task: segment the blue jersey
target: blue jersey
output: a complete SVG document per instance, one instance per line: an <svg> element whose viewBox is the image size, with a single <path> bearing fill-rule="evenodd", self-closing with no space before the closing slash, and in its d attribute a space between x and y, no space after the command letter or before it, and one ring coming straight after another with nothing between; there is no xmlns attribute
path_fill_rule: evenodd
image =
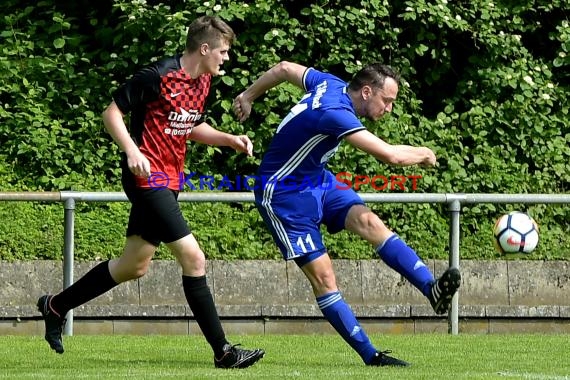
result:
<svg viewBox="0 0 570 380"><path fill-rule="evenodd" d="M365 128L357 117L351 100L347 92L347 83L332 74L324 73L312 68L308 68L303 75L302 81L306 93L279 125L273 138L262 160L258 173L265 184L273 183L274 191L293 188L298 191L302 191L304 187L310 187L321 186L324 179L325 168L328 160L337 150L342 138L350 134ZM279 186L286 182L287 186Z"/></svg>

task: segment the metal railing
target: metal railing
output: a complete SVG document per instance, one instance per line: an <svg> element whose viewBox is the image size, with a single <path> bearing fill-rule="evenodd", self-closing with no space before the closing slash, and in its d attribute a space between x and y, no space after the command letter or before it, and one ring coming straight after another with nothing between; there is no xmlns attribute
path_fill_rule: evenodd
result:
<svg viewBox="0 0 570 380"><path fill-rule="evenodd" d="M449 266L459 268L460 251L460 215L462 206L472 204L492 203L497 204L570 204L570 194L489 194L467 193L407 193L395 194L359 193L363 200L370 203L447 203L450 214L449 253ZM73 283L74 252L74 224L75 216L74 211L76 202L124 202L129 201L123 192L83 192L63 191L61 192L0 192L0 201L23 201L62 202L64 206L64 237L63 260L63 287L66 288ZM253 193L249 192L182 192L179 197L179 202L254 202ZM459 293L453 297L450 311L448 315L448 333L458 335L458 319ZM67 322L63 334L73 335L73 310L67 314Z"/></svg>

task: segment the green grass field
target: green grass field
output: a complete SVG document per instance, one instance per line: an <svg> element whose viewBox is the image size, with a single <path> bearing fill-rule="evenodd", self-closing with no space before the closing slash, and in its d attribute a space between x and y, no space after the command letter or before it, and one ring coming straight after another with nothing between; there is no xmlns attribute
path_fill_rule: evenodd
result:
<svg viewBox="0 0 570 380"><path fill-rule="evenodd" d="M241 343L248 348L256 346L266 348L266 356L253 367L241 370L214 369L211 351L201 336L81 336L65 337L66 354L60 355L51 352L42 337L0 336L0 379L138 379L199 379L210 378L265 379L430 379L509 379L570 380L570 335L470 335L405 335L370 336L383 349L393 349L392 355L411 362L410 368L374 368L364 366L359 357L336 335L314 336L230 336L232 343Z"/></svg>

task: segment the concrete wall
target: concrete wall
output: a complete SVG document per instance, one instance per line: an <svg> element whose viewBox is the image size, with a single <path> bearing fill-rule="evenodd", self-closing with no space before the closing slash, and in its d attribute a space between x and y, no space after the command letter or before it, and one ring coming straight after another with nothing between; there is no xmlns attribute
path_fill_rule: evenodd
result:
<svg viewBox="0 0 570 380"><path fill-rule="evenodd" d="M459 294L460 332L481 333L522 332L555 332L570 333L570 261L471 261L465 260L461 262L462 284ZM281 261L213 261L208 262L208 280L227 333L334 333L317 307L308 282L295 264ZM174 261L153 261L148 274L141 279L123 284L104 295L74 310L74 333L159 334L188 334L199 333L183 294L180 269ZM447 319L434 314L427 300L405 280L379 260L335 260L334 264L340 289L368 332L419 333L447 330ZM43 334L43 323L35 306L38 296L47 293L56 293L62 289L62 263L58 261L0 262L0 334ZM74 275L75 281L98 262L76 262ZM437 276L446 269L448 262L434 260L425 262Z"/></svg>

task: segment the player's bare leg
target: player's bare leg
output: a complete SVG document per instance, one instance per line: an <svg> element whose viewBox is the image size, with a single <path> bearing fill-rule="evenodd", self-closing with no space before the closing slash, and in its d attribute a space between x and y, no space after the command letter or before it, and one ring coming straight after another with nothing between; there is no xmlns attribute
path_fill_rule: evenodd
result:
<svg viewBox="0 0 570 380"><path fill-rule="evenodd" d="M389 266L405 277L408 281L424 294L437 314L445 314L449 309L453 297L460 285L461 277L458 268L449 268L439 279L435 280L433 275L414 250L405 244L394 232L387 228L377 215L364 205L356 205L351 207L346 219L346 228L362 237L374 246L380 258Z"/></svg>

